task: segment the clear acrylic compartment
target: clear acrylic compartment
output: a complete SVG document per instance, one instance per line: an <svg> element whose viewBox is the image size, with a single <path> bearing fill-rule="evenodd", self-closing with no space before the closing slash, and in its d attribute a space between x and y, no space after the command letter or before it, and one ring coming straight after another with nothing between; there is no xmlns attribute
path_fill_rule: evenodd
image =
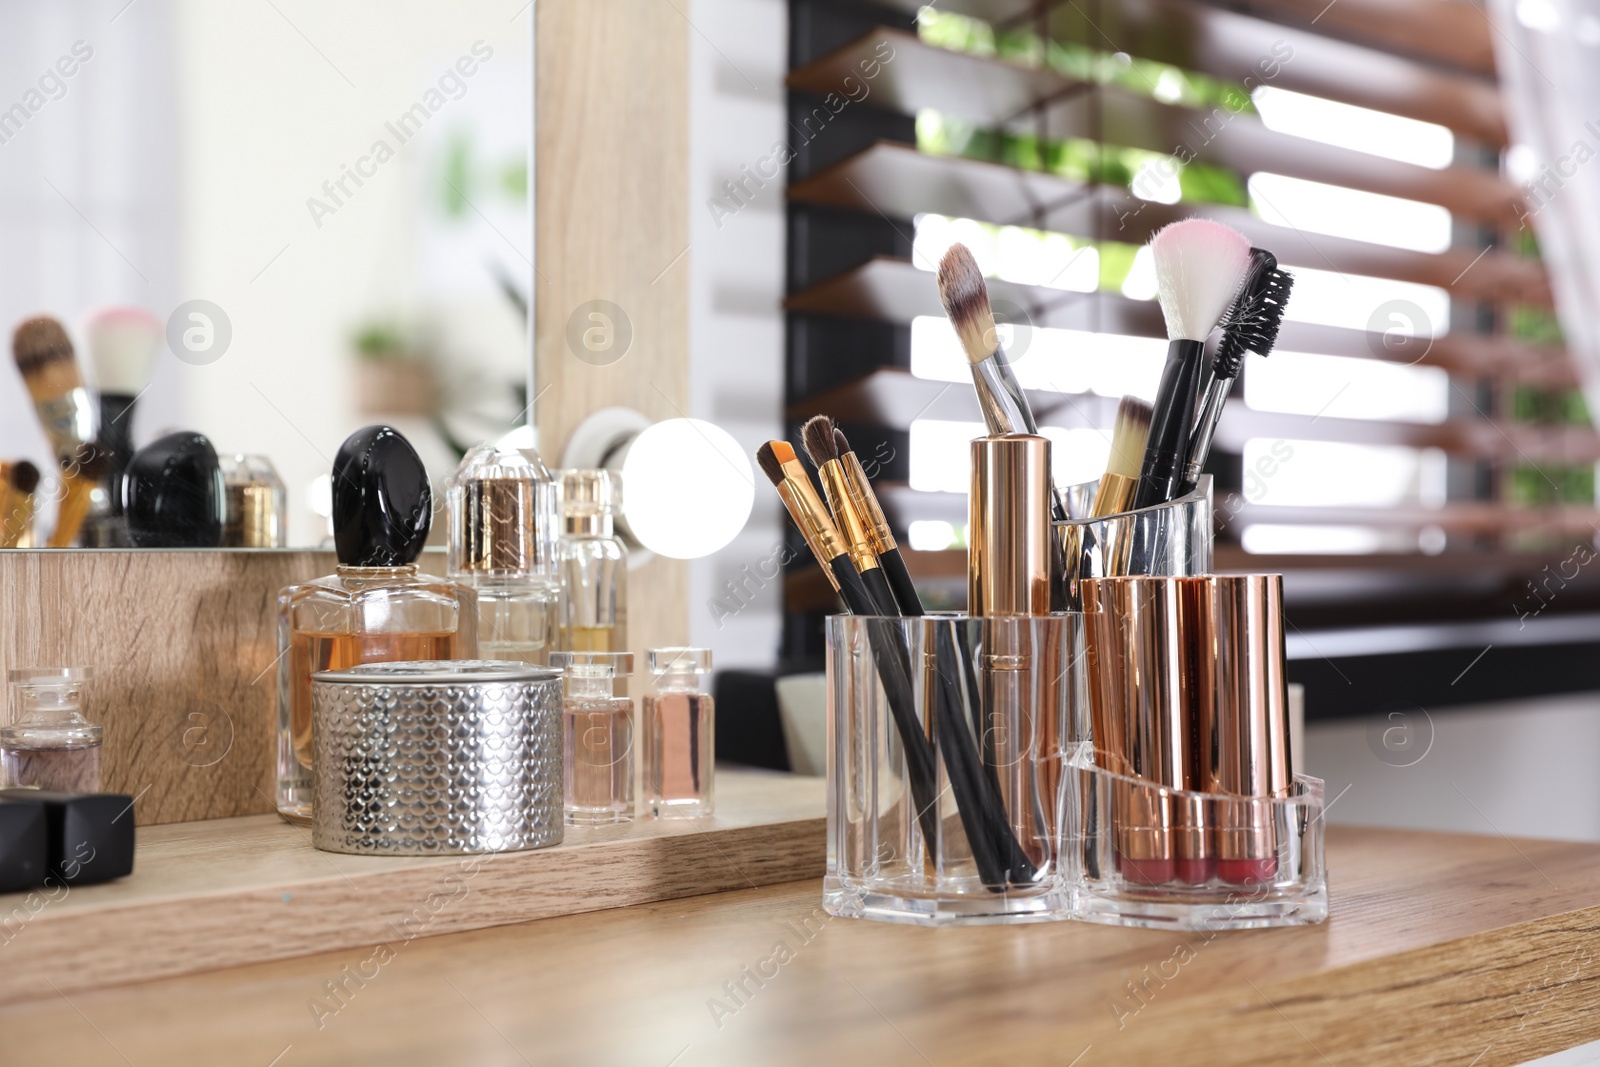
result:
<svg viewBox="0 0 1600 1067"><path fill-rule="evenodd" d="M1083 705L1082 627L1072 615L981 618L942 614L923 618L832 617L828 621L828 863L823 902L830 914L925 925L1066 919L1071 898L1061 877L1058 853L1063 834L1064 762L1075 712Z"/></svg>
<svg viewBox="0 0 1600 1067"><path fill-rule="evenodd" d="M1264 928L1313 924L1326 920L1328 911L1323 839L1324 788L1322 780L1297 775L1284 798L1259 798L1179 791L1096 767L1090 744L1076 744L1066 769L1067 834L1062 850L1063 873L1073 892L1072 918L1124 926L1196 930Z"/></svg>
<svg viewBox="0 0 1600 1067"><path fill-rule="evenodd" d="M1210 572L1213 556L1213 509L1211 476L1202 475L1192 493L1159 506L1092 519L1091 515L1099 482L1080 483L1061 491L1070 520L1055 524L1064 549L1066 597L1064 603L1076 611L1081 605L1078 582L1084 578L1132 575L1185 576Z"/></svg>

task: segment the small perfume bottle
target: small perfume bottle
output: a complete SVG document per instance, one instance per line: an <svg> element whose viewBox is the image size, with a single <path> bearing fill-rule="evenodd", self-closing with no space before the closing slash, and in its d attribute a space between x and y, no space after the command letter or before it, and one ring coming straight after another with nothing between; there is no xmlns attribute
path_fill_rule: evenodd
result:
<svg viewBox="0 0 1600 1067"><path fill-rule="evenodd" d="M100 771L103 736L102 727L87 720L81 710L81 693L93 676L92 667L58 668L37 667L11 670L8 678L16 700L15 720L0 729L0 787L31 787L63 793L94 793L100 790Z"/></svg>
<svg viewBox="0 0 1600 1067"><path fill-rule="evenodd" d="M654 678L653 691L644 697L642 726L645 757L645 801L656 818L691 818L713 814L714 734L714 699L706 690L703 678L711 672L712 657L710 649L674 647L653 649L648 652L649 669Z"/></svg>
<svg viewBox="0 0 1600 1067"><path fill-rule="evenodd" d="M577 651L619 651L627 647L625 630L627 550L613 534L613 518L621 484L614 473L603 470L568 470L562 476L563 537L560 546L560 567L563 599L561 649Z"/></svg>
<svg viewBox="0 0 1600 1067"><path fill-rule="evenodd" d="M580 651L559 651L551 654L551 665L566 670L566 693L563 703L563 745L565 821L570 825L598 825L633 821L634 811L633 700L614 694L614 682L633 673L631 653Z"/></svg>
<svg viewBox="0 0 1600 1067"><path fill-rule="evenodd" d="M284 484L269 459L259 455L237 454L220 458L225 492L225 516L221 546L238 548L281 548L287 546L287 494Z"/></svg>
<svg viewBox="0 0 1600 1067"><path fill-rule="evenodd" d="M483 659L545 666L559 627L560 589L557 485L535 451L502 449L482 445L469 451L445 487L449 520L448 576L477 590L479 610L478 629L479 654Z"/></svg>
<svg viewBox="0 0 1600 1067"><path fill-rule="evenodd" d="M425 543L431 521L432 497L424 465L404 437L389 426L370 426L351 435L340 448L332 470L333 520L339 564L336 574L283 590L279 596L277 809L286 820L309 826L312 812L311 674L375 662L477 658L477 596L470 587L419 572L414 562Z"/></svg>

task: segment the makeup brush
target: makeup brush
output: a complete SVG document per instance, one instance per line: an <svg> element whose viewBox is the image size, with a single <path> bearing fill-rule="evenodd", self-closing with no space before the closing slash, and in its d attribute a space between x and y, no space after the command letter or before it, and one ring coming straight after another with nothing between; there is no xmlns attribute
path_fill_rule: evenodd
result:
<svg viewBox="0 0 1600 1067"><path fill-rule="evenodd" d="M942 302L969 361L974 384L990 436L1038 433L1038 426L1025 395L998 340L992 308L983 275L969 249L957 242L945 253L938 267L937 281ZM1059 493L1052 491L1052 520L1065 521L1068 514Z"/></svg>
<svg viewBox="0 0 1600 1067"><path fill-rule="evenodd" d="M782 501L851 614L870 617L882 614L861 580L846 545L790 444L783 441L768 441L757 450L757 463L778 491ZM940 839L939 830L937 775L929 741L916 717L912 686L904 647L887 623L868 626L868 639L905 757L911 798L927 847L932 851Z"/></svg>
<svg viewBox="0 0 1600 1067"><path fill-rule="evenodd" d="M94 410L84 385L72 344L65 330L57 320L42 316L25 321L16 329L13 339L13 353L43 428L58 461L68 463L80 446L94 439L96 430Z"/></svg>
<svg viewBox="0 0 1600 1067"><path fill-rule="evenodd" d="M1031 880L1037 873L1011 832L999 792L999 783L991 768L986 779L976 748L958 710L965 705L972 671L968 650L953 640L946 652L943 642L948 636L941 627L933 633L936 648L935 662L955 663L961 677L952 677L943 670L935 670L933 710L939 750L957 802L958 812L983 883L994 888ZM802 427L802 442L817 467L835 522L851 549L850 556L882 614L900 616L912 614L901 608L876 550L877 542L867 515L874 511L891 546L894 542L869 487L865 489L872 511L864 509L861 495L852 491L841 460L834 422L826 416L815 416ZM910 658L899 633L886 627L882 640L874 643L875 656L887 653L905 664L908 680L912 673ZM969 720L981 726L981 711L976 704L971 705ZM919 616L922 606L911 594Z"/></svg>
<svg viewBox="0 0 1600 1067"><path fill-rule="evenodd" d="M111 514L122 514L120 481L134 450L132 440L133 409L136 400L149 384L152 369L164 338L162 325L152 314L135 307L113 307L98 312L88 322L88 349L99 400L100 428L98 442L112 454L112 469L107 485L111 500Z"/></svg>
<svg viewBox="0 0 1600 1067"><path fill-rule="evenodd" d="M1127 395L1119 403L1113 432L1111 451L1106 470L1099 483L1090 514L1090 518L1101 518L1128 510L1137 486L1151 421L1152 405L1138 397Z"/></svg>
<svg viewBox="0 0 1600 1067"><path fill-rule="evenodd" d="M877 553L877 541L869 527L869 520L857 497L850 490L833 435L834 427L831 419L819 415L807 421L802 428L802 444L815 465L834 521L849 547L851 558L882 615L897 616L903 614Z"/></svg>
<svg viewBox="0 0 1600 1067"><path fill-rule="evenodd" d="M30 540L27 535L31 533L34 508L34 494L41 479L39 469L31 462L24 460L7 466L4 485L0 487L0 548L15 548Z"/></svg>
<svg viewBox="0 0 1600 1067"><path fill-rule="evenodd" d="M834 425L832 433L835 448L845 475L845 486L861 513L867 518L877 554L902 615L921 616L924 610L890 527L858 457L843 432Z"/></svg>
<svg viewBox="0 0 1600 1067"><path fill-rule="evenodd" d="M1282 324L1293 283L1293 276L1280 268L1274 254L1262 249L1252 247L1250 271L1244 286L1222 321L1223 332L1213 359L1189 445L1189 458L1179 496L1193 490L1208 455L1214 434L1233 383L1241 368L1244 355L1253 351L1265 358L1275 345Z"/></svg>
<svg viewBox="0 0 1600 1067"><path fill-rule="evenodd" d="M1173 500L1187 468L1189 442L1204 364L1204 343L1241 289L1251 265L1249 240L1227 226L1205 219L1189 219L1167 225L1150 242L1157 279L1158 297L1165 318L1170 345L1153 412L1133 505L1135 511Z"/></svg>
<svg viewBox="0 0 1600 1067"><path fill-rule="evenodd" d="M58 507L57 524L48 541L47 548L71 548L76 543L90 505L92 491L111 470L111 455L104 449L95 443L87 443L79 446L73 457L62 466L63 483L62 498Z"/></svg>

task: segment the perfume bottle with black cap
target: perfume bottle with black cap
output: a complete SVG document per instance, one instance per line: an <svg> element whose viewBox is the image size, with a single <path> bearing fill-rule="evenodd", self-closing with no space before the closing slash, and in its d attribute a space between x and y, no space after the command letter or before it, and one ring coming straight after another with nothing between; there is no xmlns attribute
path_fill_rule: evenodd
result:
<svg viewBox="0 0 1600 1067"><path fill-rule="evenodd" d="M280 594L277 795L277 810L288 821L310 825L312 787L311 674L375 662L474 659L478 654L476 593L466 585L419 572L415 562L427 538L432 516L432 497L425 467L407 440L393 428L380 425L358 430L341 445L332 470L332 515L339 566L335 574L286 589Z"/></svg>

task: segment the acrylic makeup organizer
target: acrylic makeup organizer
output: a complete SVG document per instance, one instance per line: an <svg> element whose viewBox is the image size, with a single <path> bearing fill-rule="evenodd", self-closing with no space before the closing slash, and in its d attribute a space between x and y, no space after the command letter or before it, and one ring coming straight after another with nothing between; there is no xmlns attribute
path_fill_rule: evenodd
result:
<svg viewBox="0 0 1600 1067"><path fill-rule="evenodd" d="M1297 775L1286 798L1239 797L1169 789L1149 781L1113 773L1096 766L1091 745L1077 744L1066 766L1066 825L1071 830L1061 849L1063 880L1072 888L1072 918L1115 925L1196 930L1244 929L1314 924L1327 918L1328 908L1323 852L1323 781ZM1156 885L1148 885L1154 863L1128 853L1140 851L1135 841L1156 832L1170 841ZM1184 862L1184 840L1199 831L1211 839L1209 859ZM1250 837L1266 848L1223 849L1223 836ZM1242 859L1233 852L1255 853Z"/></svg>
<svg viewBox="0 0 1600 1067"><path fill-rule="evenodd" d="M1067 764L1060 871L1073 896L1072 917L1101 923L1202 930L1300 925L1324 921L1328 912L1323 857L1323 782L1297 774L1274 796L1247 796L1173 788L1173 783L1120 773L1129 768L1097 766L1089 686L1120 686L1129 701L1160 684L1148 643L1113 662L1097 663L1095 636L1103 650L1116 626L1104 614L1080 614L1087 661ZM1192 578L1212 571L1213 545L1211 482L1207 475L1187 496L1149 509L1057 524L1067 561L1067 601L1074 609L1083 607L1083 579L1117 577ZM1089 515L1097 484L1072 486L1065 494L1069 516ZM1206 694L1212 702L1230 699L1224 692ZM1147 637L1122 636L1136 647Z"/></svg>
<svg viewBox="0 0 1600 1067"><path fill-rule="evenodd" d="M1164 505L1090 519L1099 482L1089 482L1067 487L1061 493L1070 521L1056 524L1066 557L1066 604L1075 610L1081 605L1077 585L1079 579L1120 575L1186 576L1210 572L1213 559L1212 478L1203 474L1193 491Z"/></svg>
<svg viewBox="0 0 1600 1067"><path fill-rule="evenodd" d="M925 925L1051 920L1069 917L1070 894L1059 870L1064 763L1071 713L1081 705L1081 626L1073 615L973 618L963 615L935 615L918 618L831 617L827 624L829 704L828 789L828 863L823 906L834 915Z"/></svg>

